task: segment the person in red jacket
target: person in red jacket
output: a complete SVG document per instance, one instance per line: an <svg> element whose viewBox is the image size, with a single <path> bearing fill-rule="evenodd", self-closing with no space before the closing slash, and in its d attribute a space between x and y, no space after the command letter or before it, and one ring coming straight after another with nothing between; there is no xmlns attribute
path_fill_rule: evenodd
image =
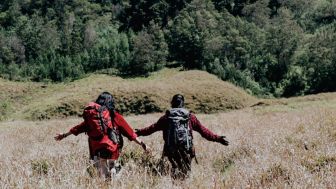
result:
<svg viewBox="0 0 336 189"><path fill-rule="evenodd" d="M147 136L157 131L162 131L163 135L164 144L163 151L163 157L167 157L172 166L171 175L174 179L183 179L187 177L191 169L191 160L195 157L195 153L192 144L192 130L199 132L201 135L203 137L210 141L218 142L226 146L230 143L225 138L225 136L220 136L215 134L208 129L202 125L195 115L184 108L184 98L182 94L177 94L172 97L171 105L172 109L167 111L157 122L145 128L140 129L136 129L136 134L139 136ZM174 126L175 122L181 122L182 119L182 124L183 125L183 121L187 124L183 130L183 127L184 126ZM182 129L176 128L178 127L182 128Z"/></svg>
<svg viewBox="0 0 336 189"><path fill-rule="evenodd" d="M84 110L84 121L77 125L71 128L68 132L64 133L57 134L54 138L58 141L62 140L70 135L74 135L76 136L81 133L87 133L88 137L90 153L90 157L94 162L98 170L99 175L109 178L111 175L111 171L116 172L120 170L120 165L117 165L117 161L119 157L122 146L122 137L120 134L126 137L131 141L134 141L141 146L147 153L149 150L145 144L139 139L134 131L130 126L120 114L114 110L114 100L112 95L106 91L99 95L99 96L95 102L90 103L88 107ZM103 119L97 119L98 115L94 115L98 123L107 122L102 124L109 127L105 129L111 128L115 128L116 131L112 138L117 141L113 141L109 136L108 132L100 134L103 136L96 134L101 130L95 131L91 128L93 124L92 119L85 117L85 110L87 109L91 110L93 109L97 110L101 107L104 107L106 111L101 110L99 116L106 117ZM96 125L100 126L99 124Z"/></svg>

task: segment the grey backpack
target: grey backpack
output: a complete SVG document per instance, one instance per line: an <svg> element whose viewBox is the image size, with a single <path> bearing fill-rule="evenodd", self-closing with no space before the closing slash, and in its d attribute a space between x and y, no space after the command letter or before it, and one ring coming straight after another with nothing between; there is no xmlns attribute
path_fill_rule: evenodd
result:
<svg viewBox="0 0 336 189"><path fill-rule="evenodd" d="M188 153L192 151L192 147L193 147L191 130L189 126L189 123L190 115L189 111L183 108L174 108L168 111L167 110L167 115L169 122L168 135L166 143L167 147L170 152L175 152L178 150L188 152Z"/></svg>

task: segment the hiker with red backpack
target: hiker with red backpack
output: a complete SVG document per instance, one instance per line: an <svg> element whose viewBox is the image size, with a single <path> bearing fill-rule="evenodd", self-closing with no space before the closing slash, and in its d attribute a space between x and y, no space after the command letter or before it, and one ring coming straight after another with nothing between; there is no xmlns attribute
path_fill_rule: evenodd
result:
<svg viewBox="0 0 336 189"><path fill-rule="evenodd" d="M195 152L192 139L193 139L192 132L194 130L200 133L202 137L203 137L210 141L218 142L226 146L230 143L225 139L225 136L219 136L215 134L202 125L199 121L194 114L190 113L187 109L184 108L184 98L182 94L177 94L172 97L171 105L172 109L166 111L165 115L164 115L155 123L145 128L141 129L136 129L136 134L139 136L147 136L157 131L162 131L163 133L164 144L162 157L167 157L172 166L171 175L174 179L185 179L188 175L191 169L191 161L195 156Z"/></svg>
<svg viewBox="0 0 336 189"><path fill-rule="evenodd" d="M90 155L90 159L94 160L96 166L98 170L99 175L108 178L111 176L111 171L117 172L121 168L117 166L117 161L120 154L123 143L122 135L142 146L143 149L147 152L149 151L146 145L139 139L134 131L120 114L115 111L113 96L106 91L99 95L96 101L88 104L83 111L83 115L84 121L70 129L70 131L66 133L57 134L54 138L59 141L72 134L76 136L81 133L85 132L88 136Z"/></svg>

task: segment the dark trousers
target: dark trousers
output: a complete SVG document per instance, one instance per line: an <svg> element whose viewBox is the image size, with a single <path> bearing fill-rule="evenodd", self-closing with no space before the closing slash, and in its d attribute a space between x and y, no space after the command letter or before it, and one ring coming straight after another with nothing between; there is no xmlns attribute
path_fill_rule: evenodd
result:
<svg viewBox="0 0 336 189"><path fill-rule="evenodd" d="M178 151L168 154L167 155L168 159L171 164L172 168L171 171L171 175L173 179L182 179L182 180L187 178L191 169L191 162L193 157L192 153L189 153L185 151L179 151L178 149Z"/></svg>

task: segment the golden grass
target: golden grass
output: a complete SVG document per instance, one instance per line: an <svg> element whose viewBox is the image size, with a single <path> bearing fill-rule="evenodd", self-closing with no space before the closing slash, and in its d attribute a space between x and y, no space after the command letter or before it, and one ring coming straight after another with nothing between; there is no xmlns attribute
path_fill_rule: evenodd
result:
<svg viewBox="0 0 336 189"><path fill-rule="evenodd" d="M205 72L197 71L180 72L173 69L165 69L146 78L125 79L103 75L93 75L80 80L68 83L50 84L13 82L0 79L0 120L8 119L0 123L0 168L0 188L336 188L336 93L328 93L285 99L259 100L246 94L244 91ZM80 114L84 105L89 101L94 100L102 91L109 91L115 95L120 111L126 113L143 113L164 111L169 105L169 101L173 94L180 93L185 95L188 108L196 112L223 112L212 114L196 114L202 123L216 133L226 135L230 142L228 147L202 139L196 132L194 141L199 164L193 162L191 177L182 182L173 182L169 176L157 174L155 165L161 157L162 143L162 134L158 133L142 138L153 150L153 156L145 156L137 145L126 141L122 157L125 164L120 175L107 183L96 177L91 178L86 168L90 168L86 135L71 136L60 142L53 141L53 136L58 132L63 132L83 120L71 116ZM154 122L160 117L161 113L127 116L126 120L135 128L147 126ZM25 119L41 119L41 121L21 121ZM242 109L224 113L223 110Z"/></svg>
<svg viewBox="0 0 336 189"><path fill-rule="evenodd" d="M126 141L124 149L125 164L120 175L107 184L98 178L91 178L86 170L89 164L88 157L87 140L85 135L71 136L60 142L52 140L55 133L65 131L75 124L81 122L81 118L75 118L60 120L36 121L14 121L0 122L0 152L0 188L335 188L336 184L336 116L336 108L332 106L304 106L294 111L290 109L279 111L262 111L262 107L238 110L225 113L207 114L196 114L201 122L216 133L226 135L230 142L228 147L215 143L209 142L202 138L196 132L194 140L199 164L193 162L191 176L183 182L173 182L169 176L156 174L152 170L152 164L158 161L161 155L162 145L162 134L158 133L142 138L153 149L153 157L145 157L138 145ZM126 119L133 127L138 128L146 126L156 121L161 115L160 113L126 117Z"/></svg>
<svg viewBox="0 0 336 189"><path fill-rule="evenodd" d="M125 79L104 75L91 75L83 79L67 83L52 84L9 82L10 81L0 80L0 98L1 102L7 102L3 106L7 107L4 111L9 119L24 119L37 120L66 117L80 115L85 104L96 99L99 93L106 91L111 92L115 97L117 101L117 107L121 113L127 114L131 113L135 114L139 114L165 111L169 106L169 101L174 94L181 93L185 95L187 107L196 112L201 112L208 113L242 108L247 107L255 103L256 99L246 93L241 89L219 79L215 76L202 71L189 71L181 72L175 69L165 69L159 72L154 73L148 78L141 78Z"/></svg>

